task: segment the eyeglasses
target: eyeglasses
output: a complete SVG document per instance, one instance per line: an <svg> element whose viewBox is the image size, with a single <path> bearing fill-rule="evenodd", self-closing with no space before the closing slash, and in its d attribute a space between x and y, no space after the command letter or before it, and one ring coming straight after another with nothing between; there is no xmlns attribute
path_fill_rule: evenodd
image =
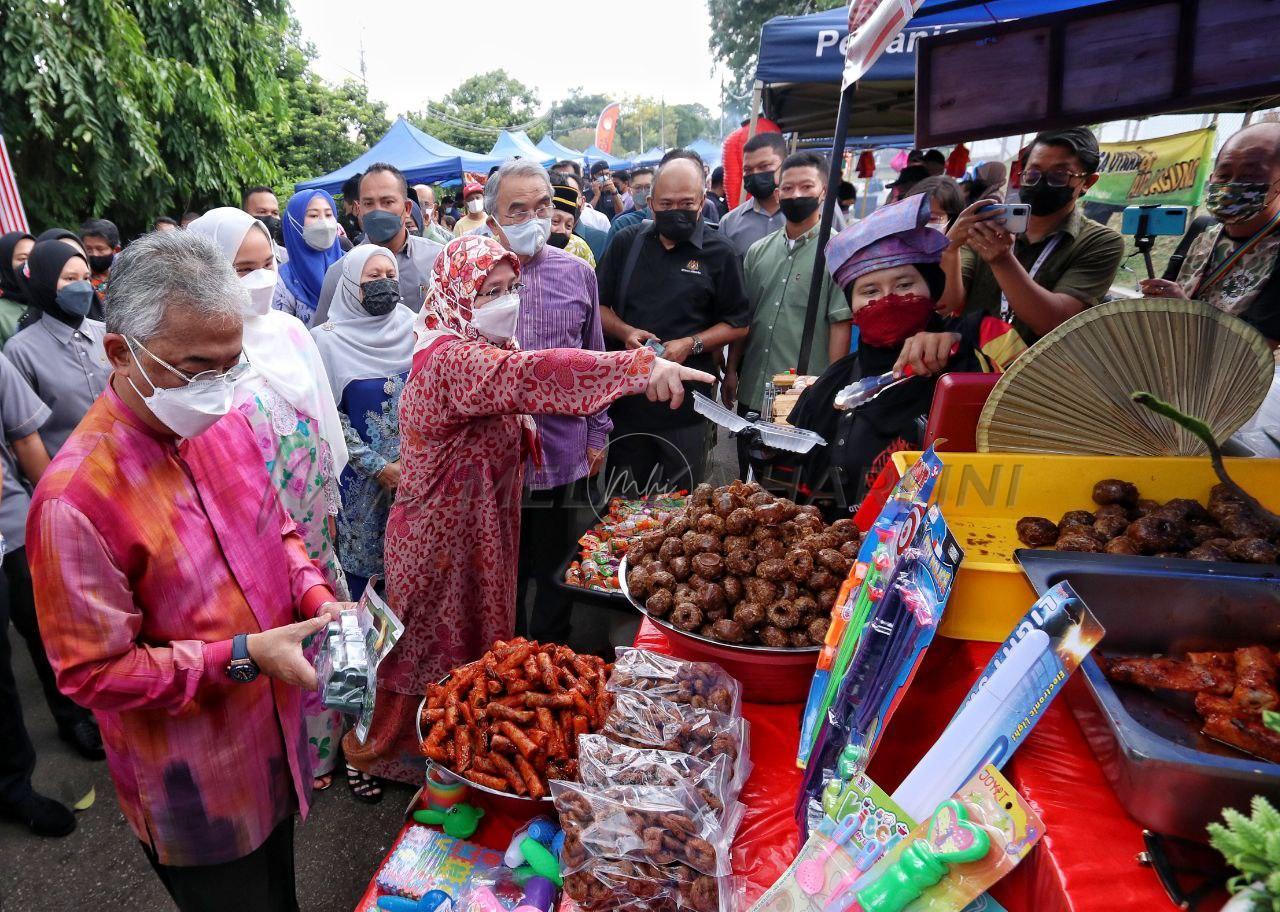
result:
<svg viewBox="0 0 1280 912"><path fill-rule="evenodd" d="M482 302L486 303L508 294L518 293L526 286L522 283L516 283L507 290L503 291L496 290L477 294L475 299L477 303Z"/></svg>
<svg viewBox="0 0 1280 912"><path fill-rule="evenodd" d="M135 345L152 359L178 377L188 383L215 381L221 381L230 384L234 384L245 376L252 367L243 352L238 363L227 370L222 372L211 370L202 372L194 376L190 376L169 364L152 353L137 340L126 337L126 341L131 349Z"/></svg>
<svg viewBox="0 0 1280 912"><path fill-rule="evenodd" d="M507 216L511 220L509 224L518 225L526 223L531 218L545 219L550 217L554 207L549 204L534 210L523 210L512 213Z"/></svg>
<svg viewBox="0 0 1280 912"><path fill-rule="evenodd" d="M1048 172L1033 167L1023 171L1021 177L1021 185L1026 186L1035 186L1043 177L1050 187L1061 188L1068 186L1073 178L1082 178L1088 175L1084 172L1075 172L1065 169L1058 169Z"/></svg>

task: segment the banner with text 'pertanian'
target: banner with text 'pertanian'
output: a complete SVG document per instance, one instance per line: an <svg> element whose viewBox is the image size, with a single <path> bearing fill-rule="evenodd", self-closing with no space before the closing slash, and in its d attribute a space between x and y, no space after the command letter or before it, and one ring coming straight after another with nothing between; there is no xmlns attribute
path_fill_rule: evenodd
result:
<svg viewBox="0 0 1280 912"><path fill-rule="evenodd" d="M1088 194L1087 200L1119 206L1144 205L1177 205L1196 206L1201 202L1206 180L1213 167L1215 127L1172 135L1126 142L1101 143L1100 179Z"/></svg>

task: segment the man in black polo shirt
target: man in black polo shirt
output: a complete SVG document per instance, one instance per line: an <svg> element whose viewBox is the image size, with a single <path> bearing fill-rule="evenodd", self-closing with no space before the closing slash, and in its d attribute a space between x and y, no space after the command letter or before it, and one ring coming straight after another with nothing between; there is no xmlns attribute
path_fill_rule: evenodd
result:
<svg viewBox="0 0 1280 912"><path fill-rule="evenodd" d="M666 156L654 182L650 201L654 219L621 230L609 246L597 270L603 331L614 347L639 348L647 343L664 345L664 358L715 374L716 356L727 345L746 336L750 313L739 261L732 247L702 221L705 198L703 166L694 153L676 150ZM622 494L631 484L643 491L696 485L705 476L709 423L694 412L691 397L677 410L637 397L625 397L609 409L614 426L607 459L611 486ZM691 388L713 396L711 386L692 384Z"/></svg>

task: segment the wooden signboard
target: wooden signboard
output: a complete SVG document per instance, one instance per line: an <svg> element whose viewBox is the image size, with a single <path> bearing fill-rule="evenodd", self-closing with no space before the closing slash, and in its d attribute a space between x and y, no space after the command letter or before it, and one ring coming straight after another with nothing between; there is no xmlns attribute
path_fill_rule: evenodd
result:
<svg viewBox="0 0 1280 912"><path fill-rule="evenodd" d="M1241 110L1280 103L1280 0L1114 0L1109 3L922 38L917 54L916 146L929 147L1163 113L1212 110Z"/></svg>

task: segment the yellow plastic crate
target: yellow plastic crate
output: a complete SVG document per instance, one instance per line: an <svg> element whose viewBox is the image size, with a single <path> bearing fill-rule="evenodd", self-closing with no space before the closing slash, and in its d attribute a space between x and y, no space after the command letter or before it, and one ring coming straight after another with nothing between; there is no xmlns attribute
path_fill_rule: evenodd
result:
<svg viewBox="0 0 1280 912"><path fill-rule="evenodd" d="M1003 640L1037 597L1012 555L1021 546L1014 526L1023 516L1044 516L1056 522L1068 509L1093 509L1091 494L1095 482L1111 477L1136 483L1143 497L1163 501L1184 496L1206 502L1211 489L1218 481L1206 457L1146 457L1080 456L940 452L944 468L933 495L965 553L939 633L953 638L997 642ZM1280 513L1280 459L1226 459L1229 475L1270 509ZM917 452L899 452L892 459L900 474L920 458Z"/></svg>

